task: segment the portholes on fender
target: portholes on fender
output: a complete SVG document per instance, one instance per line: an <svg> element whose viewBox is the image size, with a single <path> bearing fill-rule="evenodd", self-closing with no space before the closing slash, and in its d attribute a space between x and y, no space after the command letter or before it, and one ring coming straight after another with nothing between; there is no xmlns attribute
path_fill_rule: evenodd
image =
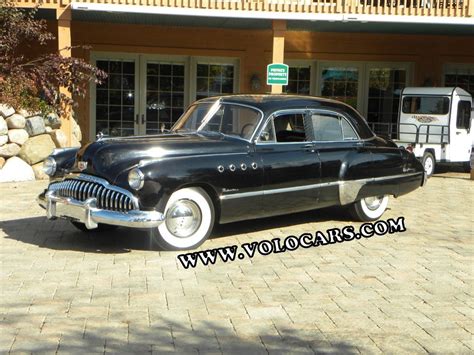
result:
<svg viewBox="0 0 474 355"><path fill-rule="evenodd" d="M236 170L236 166L234 164L230 164L229 166L229 170L232 172L234 172Z"/></svg>
<svg viewBox="0 0 474 355"><path fill-rule="evenodd" d="M218 172L223 173L225 169L224 166L220 165L217 167Z"/></svg>
<svg viewBox="0 0 474 355"><path fill-rule="evenodd" d="M252 162L251 166L253 170L255 170L259 167L258 166L256 162Z"/></svg>
<svg viewBox="0 0 474 355"><path fill-rule="evenodd" d="M242 171L246 171L247 169L247 165L244 163L243 162L240 166Z"/></svg>

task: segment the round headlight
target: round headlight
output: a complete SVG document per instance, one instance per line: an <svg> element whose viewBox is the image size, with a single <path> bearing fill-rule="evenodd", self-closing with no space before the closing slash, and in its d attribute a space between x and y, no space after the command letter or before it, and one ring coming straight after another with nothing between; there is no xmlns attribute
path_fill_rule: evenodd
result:
<svg viewBox="0 0 474 355"><path fill-rule="evenodd" d="M144 175L140 169L136 168L134 168L129 172L128 177L128 182L131 188L136 189L134 190L139 190L143 187L144 183Z"/></svg>
<svg viewBox="0 0 474 355"><path fill-rule="evenodd" d="M52 176L55 174L57 166L55 159L53 157L49 157L45 159L43 163L43 170L48 176Z"/></svg>

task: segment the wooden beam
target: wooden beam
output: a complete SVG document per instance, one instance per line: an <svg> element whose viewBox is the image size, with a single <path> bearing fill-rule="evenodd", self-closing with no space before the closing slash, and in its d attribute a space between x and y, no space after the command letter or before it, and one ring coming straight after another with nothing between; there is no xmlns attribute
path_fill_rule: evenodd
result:
<svg viewBox="0 0 474 355"><path fill-rule="evenodd" d="M56 10L56 14L58 22L58 49L61 55L65 57L71 57L71 49L72 45L71 32L71 10L70 6L63 8L59 8ZM68 108L68 112L61 118L62 123L61 128L67 137L68 145L72 145L72 115L71 108ZM60 92L68 97L72 96L70 92L65 87L61 87Z"/></svg>
<svg viewBox="0 0 474 355"><path fill-rule="evenodd" d="M272 59L272 63L284 63L284 53L285 35L287 27L286 20L273 20L272 26L273 30L273 40ZM276 94L282 93L282 85L272 85L271 89L271 93Z"/></svg>

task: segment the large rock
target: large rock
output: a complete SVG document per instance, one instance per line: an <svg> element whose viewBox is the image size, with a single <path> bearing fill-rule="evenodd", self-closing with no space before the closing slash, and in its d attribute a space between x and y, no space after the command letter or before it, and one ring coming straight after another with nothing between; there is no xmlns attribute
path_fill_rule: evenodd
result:
<svg viewBox="0 0 474 355"><path fill-rule="evenodd" d="M43 170L43 161L32 166L36 180L41 180L48 179L49 177Z"/></svg>
<svg viewBox="0 0 474 355"><path fill-rule="evenodd" d="M34 116L27 119L26 120L26 125L25 127L27 131L30 136L36 136L45 133L45 126L43 118L40 116Z"/></svg>
<svg viewBox="0 0 474 355"><path fill-rule="evenodd" d="M0 158L0 169L2 169L5 163L5 158L1 157Z"/></svg>
<svg viewBox="0 0 474 355"><path fill-rule="evenodd" d="M68 147L66 134L61 130L60 129L56 129L49 133L51 137L57 148L61 148Z"/></svg>
<svg viewBox="0 0 474 355"><path fill-rule="evenodd" d="M22 129L10 129L8 132L9 141L12 143L15 143L19 145L22 145L28 140L29 136L26 130Z"/></svg>
<svg viewBox="0 0 474 355"><path fill-rule="evenodd" d="M44 134L38 136L32 137L25 142L21 148L19 155L21 158L31 165L33 165L43 160L50 155L55 148L55 144L49 134Z"/></svg>
<svg viewBox="0 0 474 355"><path fill-rule="evenodd" d="M15 111L11 106L3 104L0 104L0 115L6 118L14 114L15 112Z"/></svg>
<svg viewBox="0 0 474 355"><path fill-rule="evenodd" d="M78 142L82 141L82 133L80 127L74 118L73 120L72 118L72 130L73 136L75 136Z"/></svg>
<svg viewBox="0 0 474 355"><path fill-rule="evenodd" d="M1 146L7 143L9 139L8 135L0 135L0 146Z"/></svg>
<svg viewBox="0 0 474 355"><path fill-rule="evenodd" d="M7 158L15 156L19 154L20 150L20 146L14 143L9 143L0 147L0 157L4 157Z"/></svg>
<svg viewBox="0 0 474 355"><path fill-rule="evenodd" d="M3 117L0 117L0 135L2 135L7 134L8 130L8 127L6 122Z"/></svg>
<svg viewBox="0 0 474 355"><path fill-rule="evenodd" d="M44 118L45 124L45 125L54 128L52 129L56 129L60 128L61 124L61 121L59 117L56 113L50 113Z"/></svg>
<svg viewBox="0 0 474 355"><path fill-rule="evenodd" d="M25 128L26 120L23 115L18 114L14 114L12 115L6 119L7 124L9 129L21 129Z"/></svg>
<svg viewBox="0 0 474 355"><path fill-rule="evenodd" d="M35 180L35 175L32 167L25 162L21 159L17 157L13 157L8 159L3 167L0 171L0 182L24 181Z"/></svg>
<svg viewBox="0 0 474 355"><path fill-rule="evenodd" d="M22 115L26 118L30 117L35 116L41 115L41 112L32 112L25 109L21 109L17 112Z"/></svg>

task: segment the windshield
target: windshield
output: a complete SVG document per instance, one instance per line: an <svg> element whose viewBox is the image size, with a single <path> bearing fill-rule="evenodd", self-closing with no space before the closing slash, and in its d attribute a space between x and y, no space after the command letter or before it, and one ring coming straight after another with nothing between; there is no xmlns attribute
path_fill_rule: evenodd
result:
<svg viewBox="0 0 474 355"><path fill-rule="evenodd" d="M228 135L240 137L249 141L261 117L260 112L255 109L249 107L232 104L221 104L218 100L214 103L201 103L193 105L186 111L173 128L172 131L177 132L183 131L198 132L216 132Z"/></svg>

